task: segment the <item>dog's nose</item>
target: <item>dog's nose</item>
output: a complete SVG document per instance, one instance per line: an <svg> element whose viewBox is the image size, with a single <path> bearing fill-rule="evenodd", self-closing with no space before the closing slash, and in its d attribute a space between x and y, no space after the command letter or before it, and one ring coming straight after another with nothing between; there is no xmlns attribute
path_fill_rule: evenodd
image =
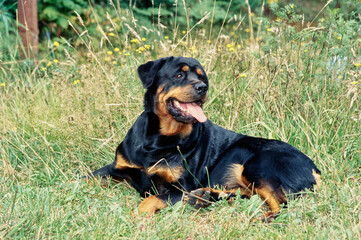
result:
<svg viewBox="0 0 361 240"><path fill-rule="evenodd" d="M198 83L194 85L194 87L197 93L201 95L203 95L207 92L208 88L206 84L204 83Z"/></svg>

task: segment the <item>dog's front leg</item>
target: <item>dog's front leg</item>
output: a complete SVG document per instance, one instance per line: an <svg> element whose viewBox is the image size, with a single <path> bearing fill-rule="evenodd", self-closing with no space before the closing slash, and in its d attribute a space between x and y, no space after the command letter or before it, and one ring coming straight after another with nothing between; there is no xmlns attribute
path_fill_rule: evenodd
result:
<svg viewBox="0 0 361 240"><path fill-rule="evenodd" d="M167 194L153 195L144 199L140 204L139 207L139 212L142 213L146 213L148 217L154 214L160 210L168 206L168 204L173 204L177 202L182 200L183 193L179 192L180 193Z"/></svg>

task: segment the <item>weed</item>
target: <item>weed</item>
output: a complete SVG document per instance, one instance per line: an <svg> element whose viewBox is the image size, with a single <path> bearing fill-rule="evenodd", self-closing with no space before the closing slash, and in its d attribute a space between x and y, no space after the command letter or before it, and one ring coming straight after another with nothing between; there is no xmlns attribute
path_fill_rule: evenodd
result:
<svg viewBox="0 0 361 240"><path fill-rule="evenodd" d="M108 23L98 22L96 34L87 29L87 22L78 17L80 28L74 27L77 36L71 39L57 39L48 44L48 52L35 68L25 62L18 63L9 58L2 58L0 77L0 200L0 237L5 238L127 238L177 239L287 238L360 238L361 147L360 72L360 22L346 19L326 7L312 25L307 26L299 15L297 3L281 8L273 4L275 20L254 16L250 18L257 31L253 41L250 36L251 26L245 26L242 18L224 22L224 28L209 30L212 13L183 30L173 26L172 34L163 32L161 27L162 19L157 19L158 28L145 28L122 10L115 9L114 17L108 17ZM231 206L224 200L208 209L197 210L180 203L165 209L151 218L144 218L138 214L137 207L141 199L126 183L101 187L98 181L91 182L71 181L110 162L113 158L114 150L142 110L144 92L136 73L137 66L148 60L169 55L195 56L203 64L210 80L209 100L205 106L206 115L214 122L228 129L250 135L280 139L293 145L311 157L322 172L323 184L318 192L309 192L303 197L290 201L288 206L275 221L269 224L259 223L249 225L250 220L263 212L263 202L256 196L248 200L237 198Z"/></svg>

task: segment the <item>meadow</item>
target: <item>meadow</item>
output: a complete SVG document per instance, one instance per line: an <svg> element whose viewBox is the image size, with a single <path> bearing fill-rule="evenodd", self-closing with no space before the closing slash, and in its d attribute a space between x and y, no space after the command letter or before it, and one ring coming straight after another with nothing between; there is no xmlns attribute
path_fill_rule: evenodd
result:
<svg viewBox="0 0 361 240"><path fill-rule="evenodd" d="M132 20L131 12L116 10L116 17L104 16L104 23L95 17L93 23L97 25L97 33L93 35L87 28L88 23L79 16L75 17L79 26L72 29L74 37L70 39L61 38L47 43L38 63L10 60L0 64L0 238L11 239L208 239L361 239L361 105L360 98L361 76L361 45L360 22L345 19L325 8L307 24L295 13L297 6L290 4L284 8L275 10L275 19L260 18L250 12L231 21L225 21L217 28L212 29L212 13L183 29L175 27L167 32L159 19L152 27L145 27ZM322 174L322 187L314 192L308 192L302 197L290 201L287 208L282 209L280 216L270 223L250 222L268 209L257 195L248 200L237 197L234 202L220 201L208 208L197 210L182 202L162 210L154 216L147 217L138 213L138 206L142 199L127 183L102 185L96 179L92 182L79 181L78 178L112 161L116 147L142 111L144 90L136 72L138 66L146 61L171 55L194 57L202 63L210 81L209 99L204 107L206 115L212 122L239 133L285 141L298 148L314 160Z"/></svg>

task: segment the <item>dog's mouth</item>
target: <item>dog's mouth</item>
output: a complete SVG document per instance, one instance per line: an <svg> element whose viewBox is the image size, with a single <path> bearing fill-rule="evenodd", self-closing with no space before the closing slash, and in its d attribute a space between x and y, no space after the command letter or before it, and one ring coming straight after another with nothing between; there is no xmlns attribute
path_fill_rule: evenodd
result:
<svg viewBox="0 0 361 240"><path fill-rule="evenodd" d="M192 123L197 121L202 123L206 121L207 119L203 111L202 106L203 103L202 100L197 100L193 102L182 102L176 99L172 98L167 100L167 107L169 112L174 118L177 121L185 123Z"/></svg>

